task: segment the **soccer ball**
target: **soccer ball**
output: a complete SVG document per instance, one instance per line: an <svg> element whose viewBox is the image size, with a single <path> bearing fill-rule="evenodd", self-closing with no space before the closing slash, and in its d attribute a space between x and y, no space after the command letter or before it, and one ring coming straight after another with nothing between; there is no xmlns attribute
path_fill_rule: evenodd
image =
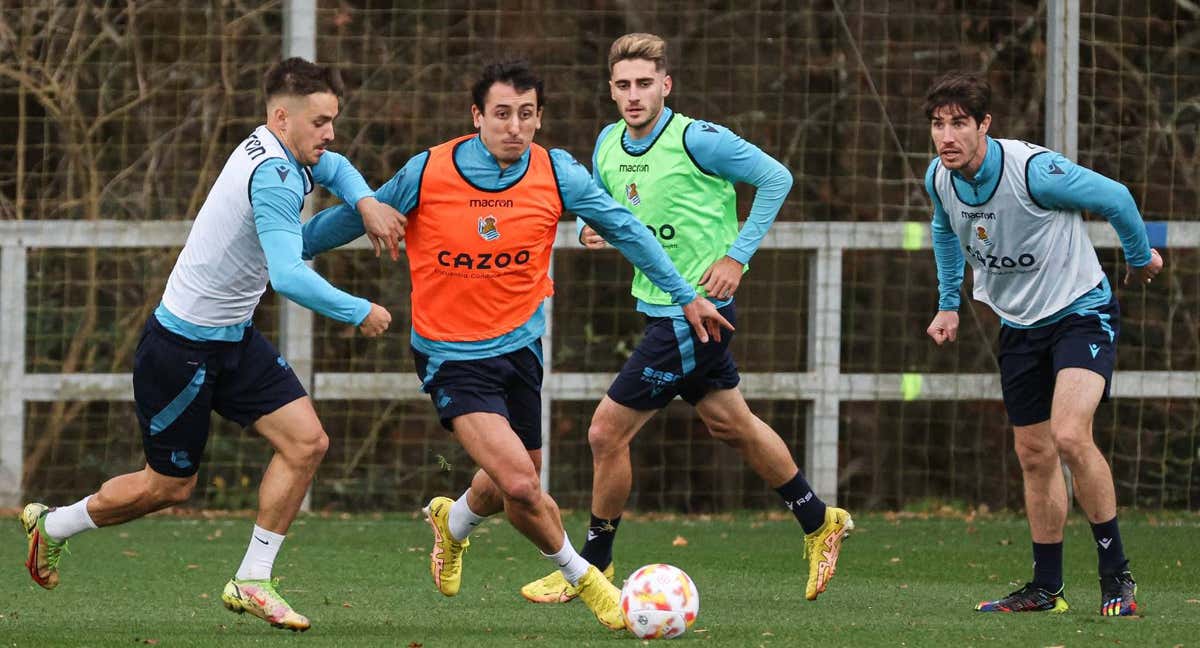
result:
<svg viewBox="0 0 1200 648"><path fill-rule="evenodd" d="M672 638L680 636L695 622L699 609L699 599L698 592L691 578L679 568L665 564L650 564L637 569L626 581L621 593L621 607L628 629L640 639Z"/></svg>

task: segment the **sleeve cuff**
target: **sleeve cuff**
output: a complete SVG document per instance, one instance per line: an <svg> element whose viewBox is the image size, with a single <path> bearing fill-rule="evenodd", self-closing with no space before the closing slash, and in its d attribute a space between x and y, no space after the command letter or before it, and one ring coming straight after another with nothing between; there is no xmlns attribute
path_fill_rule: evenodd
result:
<svg viewBox="0 0 1200 648"><path fill-rule="evenodd" d="M746 252L735 248L728 250L726 256L731 258L740 263L744 266L748 264L752 254Z"/></svg>
<svg viewBox="0 0 1200 648"><path fill-rule="evenodd" d="M362 323L369 314L371 310L371 303L365 299L357 298L358 303L352 315L352 323L356 326L361 325Z"/></svg>
<svg viewBox="0 0 1200 648"><path fill-rule="evenodd" d="M686 292L678 292L673 295L676 305L683 306L690 303L696 299L697 295L696 291L692 287L687 287Z"/></svg>
<svg viewBox="0 0 1200 648"><path fill-rule="evenodd" d="M375 192L367 188L366 188L353 195L352 199L347 202L357 209L357 203L363 199L368 197L375 198L376 196Z"/></svg>

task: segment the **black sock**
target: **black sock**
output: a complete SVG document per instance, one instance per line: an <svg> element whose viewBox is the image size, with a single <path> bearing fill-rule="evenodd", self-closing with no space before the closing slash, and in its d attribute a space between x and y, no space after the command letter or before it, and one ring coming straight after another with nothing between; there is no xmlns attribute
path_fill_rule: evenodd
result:
<svg viewBox="0 0 1200 648"><path fill-rule="evenodd" d="M1063 586L1063 543L1041 543L1033 542L1034 575L1033 580L1034 585L1051 592L1058 592Z"/></svg>
<svg viewBox="0 0 1200 648"><path fill-rule="evenodd" d="M816 496L811 487L803 476L802 472L798 471L790 481L775 489L801 525L806 534L812 533L821 528L825 520L826 504Z"/></svg>
<svg viewBox="0 0 1200 648"><path fill-rule="evenodd" d="M606 569L612 562L612 549L616 532L621 520L621 516L611 519L599 518L592 513L587 535L587 539L579 554L591 564L602 570Z"/></svg>
<svg viewBox="0 0 1200 648"><path fill-rule="evenodd" d="M1098 564L1099 572L1103 575L1119 573L1128 569L1128 562L1125 555L1116 517L1106 522L1090 524L1092 529L1098 553Z"/></svg>

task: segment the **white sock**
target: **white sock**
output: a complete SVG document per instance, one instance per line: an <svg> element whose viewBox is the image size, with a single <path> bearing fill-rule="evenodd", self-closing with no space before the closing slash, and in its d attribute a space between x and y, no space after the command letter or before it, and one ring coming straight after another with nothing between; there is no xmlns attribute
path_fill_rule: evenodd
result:
<svg viewBox="0 0 1200 648"><path fill-rule="evenodd" d="M578 554L572 545L564 530L563 546L556 554L542 554L554 562L568 582L575 587L591 565Z"/></svg>
<svg viewBox="0 0 1200 648"><path fill-rule="evenodd" d="M271 578L273 563L284 540L285 536L261 528L255 524L247 551L235 577L240 580L266 580Z"/></svg>
<svg viewBox="0 0 1200 648"><path fill-rule="evenodd" d="M70 506L56 508L48 513L45 522L45 531L52 538L59 541L65 540L80 533L97 528L87 511L87 503L93 495L90 495Z"/></svg>
<svg viewBox="0 0 1200 648"><path fill-rule="evenodd" d="M466 500L471 489L467 489L452 505L449 513L448 524L451 536L458 541L466 539L479 523L487 518L473 513Z"/></svg>

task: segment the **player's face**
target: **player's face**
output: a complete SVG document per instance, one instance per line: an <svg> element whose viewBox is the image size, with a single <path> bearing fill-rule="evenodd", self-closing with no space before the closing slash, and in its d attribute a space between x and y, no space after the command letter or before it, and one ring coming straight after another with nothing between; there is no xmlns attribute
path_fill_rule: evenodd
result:
<svg viewBox="0 0 1200 648"><path fill-rule="evenodd" d="M496 82L490 88L485 100L485 108L482 112L472 103L472 113L475 127L479 129L480 137L490 153L494 156L503 168L517 162L530 146L536 132L540 127L541 110L537 106L537 94L535 88L519 93L510 83Z"/></svg>
<svg viewBox="0 0 1200 648"><path fill-rule="evenodd" d="M972 177L981 165L986 149L986 134L990 125L991 115L986 115L981 123L957 105L949 105L935 109L931 122L931 136L942 163L946 168L959 171Z"/></svg>
<svg viewBox="0 0 1200 648"><path fill-rule="evenodd" d="M671 77L664 72L657 70L654 62L646 59L631 59L619 61L613 65L610 80L610 93L630 131L636 136L643 136L653 129L662 110L672 85Z"/></svg>
<svg viewBox="0 0 1200 648"><path fill-rule="evenodd" d="M299 162L304 165L313 165L317 163L329 144L334 138L333 122L338 113L338 97L331 93L315 93L309 95L287 98L281 103L286 113L283 119L283 138L289 149Z"/></svg>

